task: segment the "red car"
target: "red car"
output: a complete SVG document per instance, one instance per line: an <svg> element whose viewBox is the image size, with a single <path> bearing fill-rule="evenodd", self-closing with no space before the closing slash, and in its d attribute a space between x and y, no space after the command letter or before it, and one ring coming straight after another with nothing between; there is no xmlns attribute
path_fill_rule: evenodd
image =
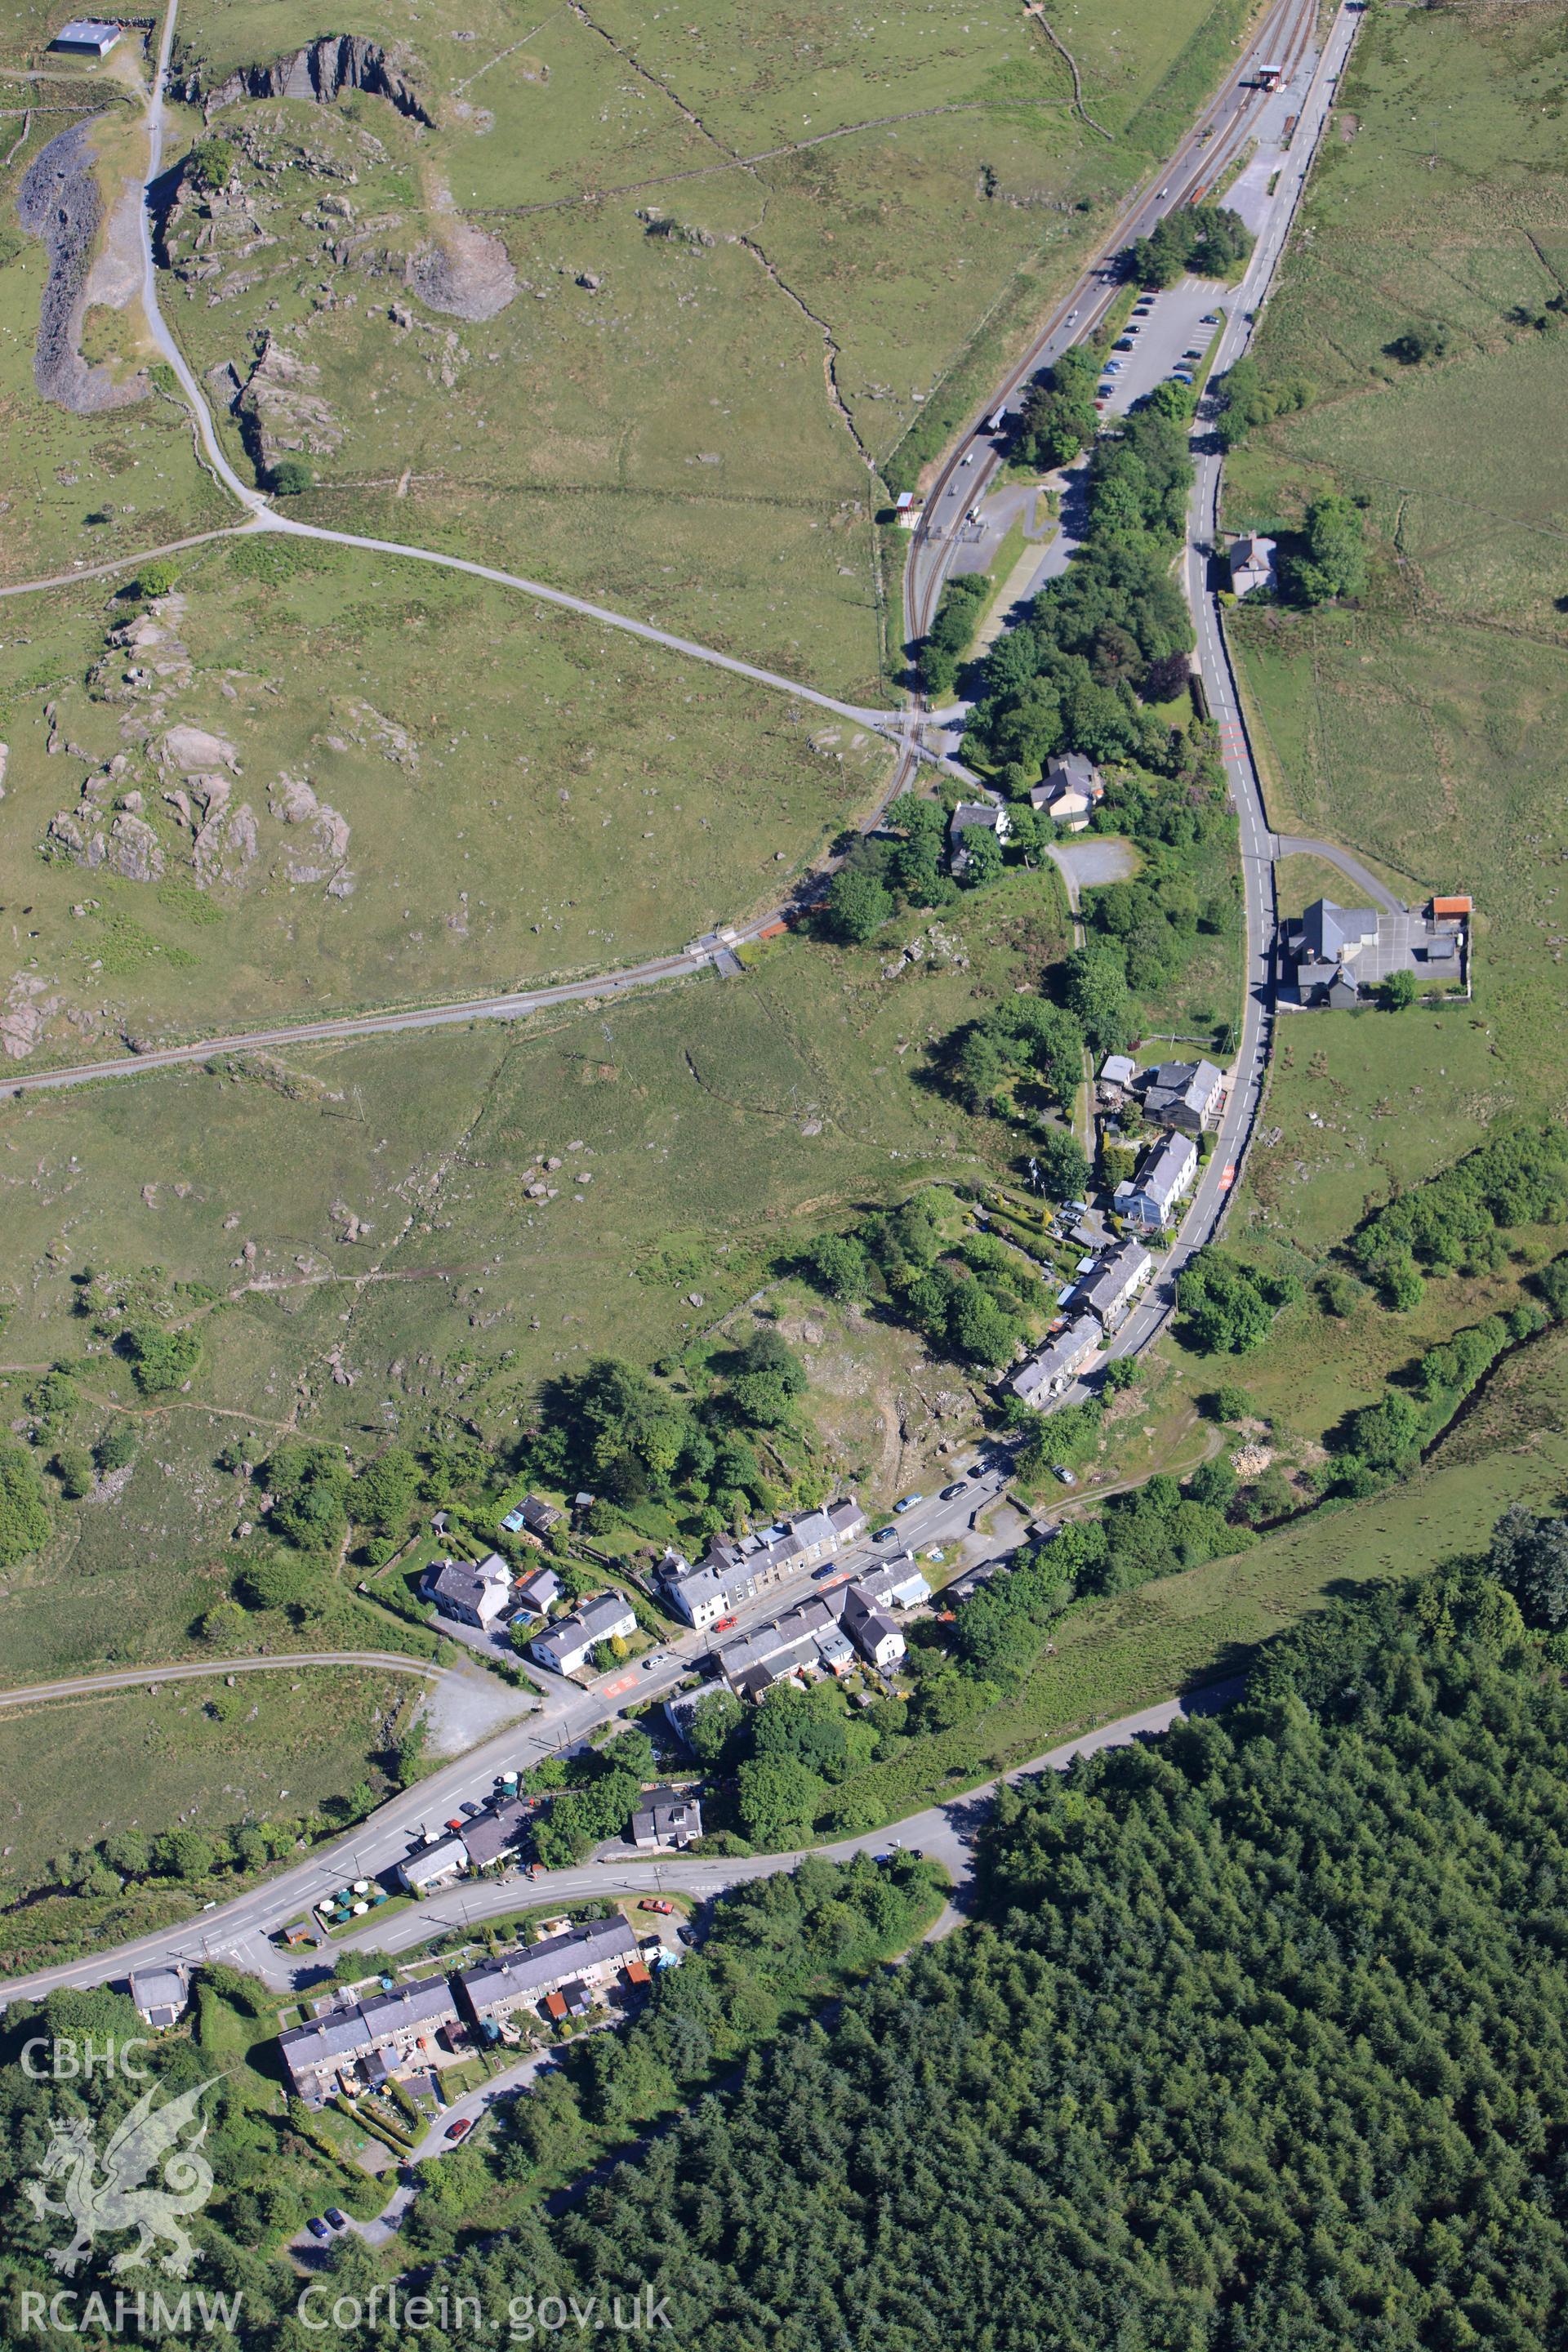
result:
<svg viewBox="0 0 1568 2352"><path fill-rule="evenodd" d="M447 2127L446 2137L449 2140L455 2142L460 2141L472 2127L473 2117L464 2116L457 2119Z"/></svg>
<svg viewBox="0 0 1568 2352"><path fill-rule="evenodd" d="M645 1898L638 1905L640 1910L667 1916L673 1913L674 1907L672 1902L668 1899Z"/></svg>
<svg viewBox="0 0 1568 2352"><path fill-rule="evenodd" d="M735 1615L729 1615L717 1620L712 1630L716 1633L721 1633L732 1629L737 1622Z"/></svg>
<svg viewBox="0 0 1568 2352"><path fill-rule="evenodd" d="M461 1832L465 1825L461 1817L453 1817L447 1822L446 1825L448 1830L456 1832Z"/></svg>

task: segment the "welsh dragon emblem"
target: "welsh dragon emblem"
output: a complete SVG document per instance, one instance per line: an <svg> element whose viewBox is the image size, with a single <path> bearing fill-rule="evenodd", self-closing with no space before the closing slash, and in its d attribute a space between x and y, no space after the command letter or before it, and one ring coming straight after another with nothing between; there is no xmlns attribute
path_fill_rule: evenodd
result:
<svg viewBox="0 0 1568 2352"><path fill-rule="evenodd" d="M207 2128L204 2120L193 2139L179 2147L180 2135L195 2120L198 2102L216 2076L155 2109L158 2084L153 2085L117 2126L100 2161L89 2124L83 2116L51 2124L51 2141L38 2169L44 2181L63 2181L63 2199L53 2200L37 2179L25 2184L26 2194L39 2218L62 2214L75 2225L70 2243L48 2250L48 2258L62 2275L72 2275L100 2233L136 2229L139 2242L111 2262L114 2275L145 2264L162 2240L171 2250L161 2258L163 2272L184 2278L199 2252L182 2221L203 2207L215 2183L211 2166L199 2151ZM163 2186L143 2185L162 2159Z"/></svg>

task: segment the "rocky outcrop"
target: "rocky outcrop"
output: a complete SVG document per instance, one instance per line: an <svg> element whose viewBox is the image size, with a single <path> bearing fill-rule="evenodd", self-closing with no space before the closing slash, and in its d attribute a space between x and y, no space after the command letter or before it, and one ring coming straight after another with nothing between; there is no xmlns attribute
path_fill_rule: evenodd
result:
<svg viewBox="0 0 1568 2352"><path fill-rule="evenodd" d="M202 107L205 117L246 99L280 97L330 103L346 88L384 97L402 113L431 128L436 120L407 79L381 47L356 36L327 35L271 63L239 68L209 91L203 89L199 74L191 78L177 94Z"/></svg>
<svg viewBox="0 0 1568 2352"><path fill-rule="evenodd" d="M156 752L162 765L177 769L195 782L208 783L213 780L198 772L218 767L236 771L237 756L235 745L227 739L191 725L182 724L169 729L160 742Z"/></svg>
<svg viewBox="0 0 1568 2352"><path fill-rule="evenodd" d="M40 394L75 415L100 413L134 404L148 395L151 383L143 372L120 383L107 366L89 366L80 354L79 345L96 247L103 219L103 205L93 168L94 159L87 123L77 122L47 142L24 174L17 195L17 215L23 227L44 243L50 264L41 297L34 363L35 381Z"/></svg>
<svg viewBox="0 0 1568 2352"><path fill-rule="evenodd" d="M464 222L444 221L437 238L409 257L405 280L425 307L473 323L493 319L514 299L517 290L516 274L505 247L498 237Z"/></svg>
<svg viewBox="0 0 1568 2352"><path fill-rule="evenodd" d="M351 832L348 821L330 804L320 801L309 783L281 773L269 788L268 814L279 823L305 829L300 846L286 853L282 868L288 881L299 887L326 881L330 895L342 898L352 895L355 879L344 865Z"/></svg>
<svg viewBox="0 0 1568 2352"><path fill-rule="evenodd" d="M161 878L164 871L164 855L153 828L140 816L124 809L115 814L105 834L99 812L85 803L73 812L58 813L48 826L48 841L55 850L89 871L105 870L126 880L144 882Z"/></svg>
<svg viewBox="0 0 1568 2352"><path fill-rule="evenodd" d="M342 441L343 430L327 403L311 389L320 380L320 369L286 349L268 333L234 407L252 457L268 471L283 454L306 452L317 456L330 456Z"/></svg>
<svg viewBox="0 0 1568 2352"><path fill-rule="evenodd" d="M206 818L195 836L192 856L198 887L237 887L247 877L258 858L259 846L257 822L249 803L243 802L233 807L226 805L226 786L223 801L209 800Z"/></svg>

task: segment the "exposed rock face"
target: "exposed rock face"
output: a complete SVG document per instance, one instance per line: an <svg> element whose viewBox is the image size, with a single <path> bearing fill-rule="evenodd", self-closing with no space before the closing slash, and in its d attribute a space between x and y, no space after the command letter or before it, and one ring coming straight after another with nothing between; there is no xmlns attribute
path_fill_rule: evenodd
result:
<svg viewBox="0 0 1568 2352"><path fill-rule="evenodd" d="M212 807L194 843L193 856L198 887L209 887L216 884L235 887L245 881L258 855L258 824L248 802L231 808L220 803Z"/></svg>
<svg viewBox="0 0 1568 2352"><path fill-rule="evenodd" d="M147 396L151 383L143 372L119 384L108 366L89 366L80 356L79 342L88 300L88 280L103 212L87 125L78 122L45 145L23 176L17 196L17 215L23 227L44 242L50 265L41 298L34 364L35 382L41 395L74 414L100 413L131 404Z"/></svg>
<svg viewBox="0 0 1568 2352"><path fill-rule="evenodd" d="M4 1010L0 1012L0 1046L8 1059L22 1059L31 1053L43 1035L47 1010L35 1000L46 993L47 983L34 975L22 971L15 976L8 990Z"/></svg>
<svg viewBox="0 0 1568 2352"><path fill-rule="evenodd" d="M308 885L326 880L330 895L342 898L353 894L353 877L344 864L351 834L349 822L328 803L321 803L309 783L282 773L269 789L269 814L286 824L308 829L300 847L284 856L283 872L290 884Z"/></svg>
<svg viewBox="0 0 1568 2352"><path fill-rule="evenodd" d="M329 103L346 87L384 97L405 116L435 128L434 118L404 74L379 46L355 36L328 35L269 64L239 68L208 93L201 91L199 77L193 77L181 94L190 102L201 104L206 116L247 98L281 97Z"/></svg>
<svg viewBox="0 0 1568 2352"><path fill-rule="evenodd" d="M409 257L405 281L426 308L475 323L493 319L511 302L517 292L516 274L505 247L499 238L470 225L454 220L443 223L437 241L424 246Z"/></svg>
<svg viewBox="0 0 1568 2352"><path fill-rule="evenodd" d="M49 822L48 840L68 852L75 863L91 871L104 869L127 880L145 882L160 878L164 871L164 855L153 828L139 815L123 810L115 814L105 834L99 820L100 813L85 803L74 812L60 812Z"/></svg>
<svg viewBox="0 0 1568 2352"><path fill-rule="evenodd" d="M226 739L190 725L178 725L169 730L162 739L158 755L163 764L171 767L197 781L209 781L197 772L221 766L232 772L236 768L237 755L234 744Z"/></svg>
<svg viewBox="0 0 1568 2352"><path fill-rule="evenodd" d="M320 381L320 369L281 346L268 333L244 388L234 406L253 452L264 467L270 468L282 454L305 451L317 456L330 456L342 440L342 429L327 403L310 388Z"/></svg>

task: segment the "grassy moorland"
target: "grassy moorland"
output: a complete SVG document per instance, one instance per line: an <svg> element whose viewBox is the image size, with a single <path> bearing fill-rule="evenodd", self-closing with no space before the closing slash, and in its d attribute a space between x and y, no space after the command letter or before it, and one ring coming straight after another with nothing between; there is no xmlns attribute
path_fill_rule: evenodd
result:
<svg viewBox="0 0 1568 2352"><path fill-rule="evenodd" d="M174 593L145 605L100 582L28 603L26 630L0 647L0 733L10 745L0 884L15 961L0 984L38 1008L37 1055L79 1059L118 1036L180 1037L327 1011L479 993L636 961L786 896L791 880L877 793L890 757L880 739L763 689L452 573L307 542L210 544L165 567Z"/></svg>
<svg viewBox="0 0 1568 2352"><path fill-rule="evenodd" d="M724 5L689 26L637 1L554 12L531 29L484 0L456 24L361 6L333 26L393 45L424 121L363 91L332 103L241 98L210 118L233 169L223 188L183 195L165 223L169 314L198 368L247 373L261 331L306 372L293 428L228 427L237 462L301 445L318 481L302 510L321 520L452 546L528 567L850 693L872 692L888 653L889 583L872 518L889 483L919 470L1068 277L1119 196L1174 136L1228 62L1244 0L1125 8L1114 29L1077 7L1063 20L1100 134L1074 112L1068 68L1038 26L1010 10L898 5L873 18ZM207 94L234 69L284 57L323 27L291 0L240 12L198 3L181 13L181 68ZM180 121L192 143L205 127L195 106Z"/></svg>
<svg viewBox="0 0 1568 2352"><path fill-rule="evenodd" d="M1055 877L1018 870L935 927L950 950L889 976L876 953L786 940L738 982L710 978L561 1018L265 1057L11 1105L0 1125L0 1191L5 1231L5 1415L46 1421L42 1457L128 1423L137 1444L111 1502L58 1503L49 1545L11 1574L0 1607L0 1644L13 1672L35 1675L121 1654L173 1656L247 1556L236 1529L256 1517L254 1495L217 1458L231 1444L254 1462L289 1434L347 1442L357 1457L463 1424L505 1453L542 1382L608 1350L643 1363L696 1348L814 1233L930 1179L982 1180L1006 1168L1018 1139L997 1122L973 1118L930 1080L930 1045L1061 950ZM865 1471L889 1498L942 1433L924 1401L944 1386L968 1395L954 1366L924 1367L912 1334L793 1292L779 1301L815 1378L809 1409L824 1478ZM145 1308L195 1337L202 1353L189 1386L149 1395L81 1310L87 1275L133 1277ZM338 1590L342 1639L369 1639L353 1571ZM69 1362L71 1394L39 1393L50 1365Z"/></svg>
<svg viewBox="0 0 1568 2352"><path fill-rule="evenodd" d="M338 1801L358 1783L368 1797L384 1794L397 1776L396 1749L409 1727L423 1688L418 1680L364 1670L245 1675L230 1689L221 1678L19 1708L0 1720L0 1767L6 1792L5 1854L0 1865L0 1968L19 1969L100 1937L110 1941L187 1916L202 1894L232 1892L233 1862L224 1834L246 1823L270 1823L272 1859L290 1852L296 1835L317 1834L344 1817ZM177 1828L194 1832L191 1844L151 1875L132 1868L122 1889L92 1883L69 1859L108 1838L154 1838ZM258 1846L251 1867L267 1859Z"/></svg>
<svg viewBox="0 0 1568 2352"><path fill-rule="evenodd" d="M1568 672L1562 550L1568 488L1560 437L1542 429L1561 384L1568 272L1568 199L1563 177L1563 14L1463 7L1417 11L1370 10L1258 345L1265 383L1310 385L1307 405L1256 431L1227 465L1228 520L1292 528L1319 490L1343 489L1361 504L1373 556L1370 588L1357 608L1237 613L1234 631L1263 736L1279 829L1331 835L1369 855L1412 898L1434 887L1472 891L1479 909L1475 1006L1486 1039L1485 1117L1561 1101L1563 1081L1562 876L1568 845L1563 748Z"/></svg>

